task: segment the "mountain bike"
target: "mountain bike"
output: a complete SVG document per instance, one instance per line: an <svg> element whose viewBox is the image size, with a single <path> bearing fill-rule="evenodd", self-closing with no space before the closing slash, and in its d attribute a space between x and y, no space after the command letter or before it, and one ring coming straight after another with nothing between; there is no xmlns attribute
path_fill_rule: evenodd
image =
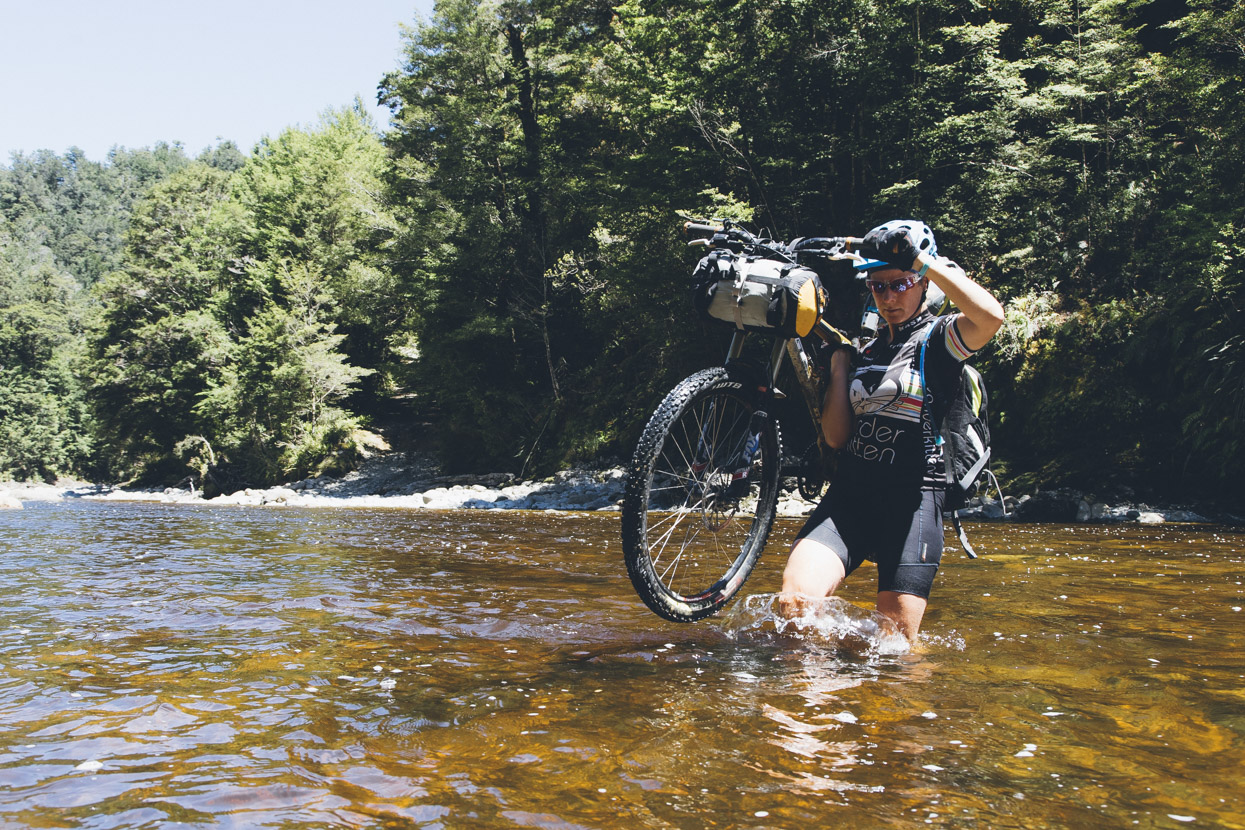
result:
<svg viewBox="0 0 1245 830"><path fill-rule="evenodd" d="M809 280L809 259L862 261L861 240L848 237L801 239L786 243L755 235L733 221L686 222L686 231L707 235L688 244L710 248L697 267L698 282L717 290L705 309L711 316L736 324L724 364L697 372L676 385L655 410L641 436L628 470L622 512L622 533L625 563L636 591L650 609L668 621L691 622L715 613L737 593L756 565L772 529L783 477L795 476L801 496L811 501L821 496L832 454L819 429L826 377L813 353L818 341L847 341L847 336L824 320L824 295L813 298L812 309L799 308L794 331L776 305L790 308L792 291L799 291L799 301L824 290ZM783 364L791 365L816 440L797 460L785 463L776 405L787 396L776 386ZM745 342L751 332L774 338L766 359L745 359ZM774 289L789 291L775 299Z"/></svg>

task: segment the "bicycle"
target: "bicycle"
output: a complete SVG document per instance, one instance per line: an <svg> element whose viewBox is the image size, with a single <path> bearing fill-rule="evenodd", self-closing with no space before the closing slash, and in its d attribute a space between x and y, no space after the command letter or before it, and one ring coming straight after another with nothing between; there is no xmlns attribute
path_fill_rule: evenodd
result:
<svg viewBox="0 0 1245 830"><path fill-rule="evenodd" d="M846 342L849 338L826 321L820 304L810 327L806 318L795 332L770 326L757 309L744 313L750 281L763 286L776 272L792 274L810 257L861 262L860 239L848 237L801 239L785 243L752 234L733 221L687 221L685 230L711 235L690 243L711 249L697 270L707 267L726 298L714 316L736 322L724 365L701 370L678 383L657 407L643 431L627 473L621 520L624 556L631 581L645 604L661 617L678 622L695 622L719 610L736 594L753 570L773 528L782 477L794 475L801 495L812 502L821 495L832 454L820 430L823 371L810 356L812 338ZM772 407L784 395L776 386L785 359L791 365L817 440L795 463L783 464L781 429ZM750 330L777 336L763 366L741 358Z"/></svg>

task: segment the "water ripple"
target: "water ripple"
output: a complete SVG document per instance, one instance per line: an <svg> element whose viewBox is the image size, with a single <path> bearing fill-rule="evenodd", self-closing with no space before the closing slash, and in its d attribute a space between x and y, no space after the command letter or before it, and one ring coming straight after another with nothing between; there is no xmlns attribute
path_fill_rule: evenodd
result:
<svg viewBox="0 0 1245 830"><path fill-rule="evenodd" d="M964 826L1161 825L1174 821L1244 827L1245 718L1240 710L1241 533L1139 529L985 528L976 531L990 557L945 560L919 647L913 650L875 613L869 576L854 577L845 596L809 605L791 621L766 589L780 581L781 556L764 559L750 582L760 593L737 600L720 618L693 625L665 624L638 602L622 565L616 516L383 510L288 510L70 502L0 515L0 825L82 827L558 827L809 826L830 817L861 826ZM797 529L779 522L773 548Z"/></svg>
<svg viewBox="0 0 1245 830"><path fill-rule="evenodd" d="M790 617L782 610L783 596L779 594L753 594L745 597L730 607L722 619L722 627L729 637L771 641L795 640L805 644L863 657L903 654L909 651L909 643L892 621L875 611L863 609L837 596L818 599L801 598L798 603L799 613Z"/></svg>

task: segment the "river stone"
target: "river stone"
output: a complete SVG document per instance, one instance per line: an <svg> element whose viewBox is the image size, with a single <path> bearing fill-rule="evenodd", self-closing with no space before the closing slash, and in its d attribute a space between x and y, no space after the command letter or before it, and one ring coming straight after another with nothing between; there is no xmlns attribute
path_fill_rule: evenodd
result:
<svg viewBox="0 0 1245 830"><path fill-rule="evenodd" d="M288 503L298 495L294 490L282 487L274 487L263 492L260 504L284 504Z"/></svg>
<svg viewBox="0 0 1245 830"><path fill-rule="evenodd" d="M1003 505L995 501L991 500L984 503L981 508L981 515L983 519L994 521L1003 519L1006 515Z"/></svg>
<svg viewBox="0 0 1245 830"><path fill-rule="evenodd" d="M1176 522L1192 522L1205 523L1211 520L1193 511L1178 509L1167 512L1165 516L1167 521Z"/></svg>
<svg viewBox="0 0 1245 830"><path fill-rule="evenodd" d="M0 492L0 509L23 509L23 503L14 496L7 492Z"/></svg>
<svg viewBox="0 0 1245 830"><path fill-rule="evenodd" d="M776 511L777 515L784 517L792 518L805 516L812 511L814 504L806 501L801 497L797 496L789 496L784 498L780 498L778 502Z"/></svg>
<svg viewBox="0 0 1245 830"><path fill-rule="evenodd" d="M1021 499L1017 505L1017 518L1022 521L1037 522L1075 522L1082 499L1080 497L1065 491L1041 491L1026 499Z"/></svg>

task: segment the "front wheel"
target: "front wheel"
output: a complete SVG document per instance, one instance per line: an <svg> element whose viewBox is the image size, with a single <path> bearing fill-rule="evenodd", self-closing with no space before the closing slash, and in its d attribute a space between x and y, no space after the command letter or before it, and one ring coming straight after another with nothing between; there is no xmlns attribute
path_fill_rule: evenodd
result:
<svg viewBox="0 0 1245 830"><path fill-rule="evenodd" d="M781 460L778 424L755 404L755 391L718 367L691 375L672 390L652 416L641 437L627 475L622 519L623 553L631 581L648 608L671 621L688 622L706 617L725 605L747 579L765 545L775 517Z"/></svg>

